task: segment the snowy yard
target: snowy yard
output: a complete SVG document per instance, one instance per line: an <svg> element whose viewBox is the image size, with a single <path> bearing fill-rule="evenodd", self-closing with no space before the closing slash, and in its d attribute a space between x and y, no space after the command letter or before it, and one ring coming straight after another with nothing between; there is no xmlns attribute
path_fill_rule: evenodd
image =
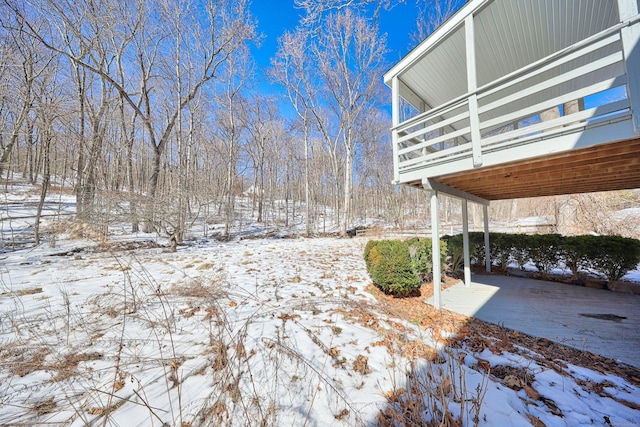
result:
<svg viewBox="0 0 640 427"><path fill-rule="evenodd" d="M102 245L80 240L59 240L55 248L47 245L2 254L0 293L1 386L0 425L118 425L125 426L268 425L289 426L410 425L409 405L425 422L448 411L448 425L483 425L610 426L637 425L640 421L640 387L618 376L556 361L554 369L537 361L535 351L519 347L515 352L466 345L447 346L464 326L457 323L434 330L411 319L389 317L381 302L372 295L362 256L364 239L262 239L228 242L202 241L169 253L139 238L137 246L127 242ZM486 372L509 372L499 378Z"/></svg>

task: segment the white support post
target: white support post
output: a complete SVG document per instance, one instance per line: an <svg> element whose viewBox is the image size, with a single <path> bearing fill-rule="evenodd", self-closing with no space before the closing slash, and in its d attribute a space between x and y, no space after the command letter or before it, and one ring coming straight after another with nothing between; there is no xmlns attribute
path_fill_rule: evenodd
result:
<svg viewBox="0 0 640 427"><path fill-rule="evenodd" d="M438 191L431 191L431 221L432 233L433 283L434 289L433 304L436 309L441 309L441 273L440 252L439 219L439 210Z"/></svg>
<svg viewBox="0 0 640 427"><path fill-rule="evenodd" d="M477 88L476 59L475 50L474 19L473 14L469 14L465 19L465 34L468 92L472 94L468 99L468 105L470 121L470 131L474 166L481 166L483 162L482 155L480 127L477 96L475 92Z"/></svg>
<svg viewBox="0 0 640 427"><path fill-rule="evenodd" d="M469 236L468 217L468 203L467 199L462 199L462 214L463 236L463 247L464 269L464 282L466 287L470 287L471 283L470 256Z"/></svg>
<svg viewBox="0 0 640 427"><path fill-rule="evenodd" d="M621 28L621 37L624 55L624 61L627 77L627 93L631 106L633 129L635 133L640 133L640 73L637 72L640 70L640 22L636 22L631 25ZM625 0L618 0L618 5L620 16L620 21L624 22L637 16L639 12L639 7L637 1Z"/></svg>
<svg viewBox="0 0 640 427"><path fill-rule="evenodd" d="M468 99L468 105L470 117L470 130L472 147L473 161L473 165L476 167L482 166L483 160L479 118L477 96L474 92Z"/></svg>
<svg viewBox="0 0 640 427"><path fill-rule="evenodd" d="M399 79L397 75L392 77L392 124L394 129L392 131L392 148L393 162L394 184L399 183L399 166L398 143L398 133L396 129L400 122L400 106L399 83Z"/></svg>
<svg viewBox="0 0 640 427"><path fill-rule="evenodd" d="M491 271L490 246L489 229L489 225L488 206L484 204L483 208L484 224L484 232L485 254L485 260L486 270L489 274Z"/></svg>

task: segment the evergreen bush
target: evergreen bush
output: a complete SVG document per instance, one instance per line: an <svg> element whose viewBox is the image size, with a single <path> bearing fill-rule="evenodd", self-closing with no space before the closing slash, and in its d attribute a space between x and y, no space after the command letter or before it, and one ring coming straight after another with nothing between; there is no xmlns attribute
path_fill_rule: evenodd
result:
<svg viewBox="0 0 640 427"><path fill-rule="evenodd" d="M447 246L447 261L446 270L453 272L464 269L464 257L463 236L460 234L451 236L447 235L442 237ZM470 257L473 261L475 257L475 247L470 244Z"/></svg>
<svg viewBox="0 0 640 427"><path fill-rule="evenodd" d="M590 251L589 250L590 247L597 247L597 243L595 242L596 236L582 235L584 236L568 236L564 238L561 244L561 251L565 266L571 271L573 280L577 279L579 270L588 268L592 268L592 263L589 256Z"/></svg>
<svg viewBox="0 0 640 427"><path fill-rule="evenodd" d="M524 270L525 265L531 260L531 257L529 249L531 241L531 236L524 234L514 234L511 242L512 246L511 258L518 266L519 270Z"/></svg>
<svg viewBox="0 0 640 427"><path fill-rule="evenodd" d="M533 263L541 274L543 278L547 278L552 269L559 267L562 256L561 248L562 236L558 234L544 234L540 235L530 236L529 243L529 254Z"/></svg>
<svg viewBox="0 0 640 427"><path fill-rule="evenodd" d="M421 282L414 270L415 266L412 262L409 250L409 245L405 242L394 240L381 240L368 244L365 248L365 260L368 272L375 285L379 287L385 292L400 296L404 296L409 295L419 289Z"/></svg>
<svg viewBox="0 0 640 427"><path fill-rule="evenodd" d="M515 235L504 233L490 233L490 255L492 260L503 272L507 270L507 268L513 257L512 255L514 251L514 244L513 242Z"/></svg>
<svg viewBox="0 0 640 427"><path fill-rule="evenodd" d="M485 265L485 249L484 232L469 232L469 240L470 244L471 260L477 265Z"/></svg>
<svg viewBox="0 0 640 427"><path fill-rule="evenodd" d="M400 296L407 296L415 293L423 282L431 279L433 271L432 250L432 241L428 239L421 239L415 238L405 241L389 240L371 241L366 244L364 251L364 257L368 272L375 285L388 293ZM441 246L441 261L444 269L447 252L447 245L443 242Z"/></svg>
<svg viewBox="0 0 640 427"><path fill-rule="evenodd" d="M545 279L553 269L565 266L571 271L573 280L577 278L578 270L592 269L601 273L611 280L618 280L631 270L635 270L640 262L640 240L613 236L593 236L589 235L564 237L558 234L529 235L521 234L490 233L490 255L493 263L504 271L510 262L515 262L521 270L530 260ZM476 264L483 265L485 261L484 253L484 232L479 232L469 232L471 258ZM453 236L445 236L451 259L456 260L462 265L462 234Z"/></svg>
<svg viewBox="0 0 640 427"><path fill-rule="evenodd" d="M428 238L413 238L406 241L408 245L412 264L414 271L421 281L422 282L432 280L433 274L433 263L432 240ZM440 245L440 258L441 272L446 271L446 263L448 252L447 247L447 243L445 240L441 240Z"/></svg>
<svg viewBox="0 0 640 427"><path fill-rule="evenodd" d="M618 280L624 276L628 271L636 269L640 261L640 241L636 239L627 238L616 236L589 236L594 238L589 240L590 245L587 249L587 254L590 260L592 267L602 273L610 280Z"/></svg>
<svg viewBox="0 0 640 427"><path fill-rule="evenodd" d="M490 233L492 261L504 271L510 262L514 262L522 269L531 260L543 277L547 278L553 269L565 266L571 271L573 280L577 278L579 270L592 269L604 274L609 280L620 280L628 271L636 269L640 261L640 240L613 236L574 236L564 237L558 234L530 235L518 234ZM376 285L386 292L397 295L409 295L417 291L424 281L431 280L433 271L432 240L414 238L406 241L389 240L369 241L364 250L364 257L369 274ZM454 271L463 267L463 235L444 236L441 245L441 264L443 272L447 269ZM471 259L481 266L484 262L484 234L480 232L469 233Z"/></svg>
<svg viewBox="0 0 640 427"><path fill-rule="evenodd" d="M370 269L370 253L373 248L377 245L379 241L375 240L369 240L365 246L364 253L364 259L366 264L367 270L368 272Z"/></svg>
<svg viewBox="0 0 640 427"><path fill-rule="evenodd" d="M432 249L432 241L428 239L413 238L406 241L407 242L412 269L421 282L429 280L433 270Z"/></svg>

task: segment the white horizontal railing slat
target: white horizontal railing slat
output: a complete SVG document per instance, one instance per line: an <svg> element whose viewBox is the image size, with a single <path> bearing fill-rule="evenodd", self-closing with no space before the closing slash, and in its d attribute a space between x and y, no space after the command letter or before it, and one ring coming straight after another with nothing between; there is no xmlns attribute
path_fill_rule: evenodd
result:
<svg viewBox="0 0 640 427"><path fill-rule="evenodd" d="M444 157L449 158L457 153L466 152L471 152L471 144L467 143L459 146L447 148L447 149L434 153L403 161L399 162L399 169L401 170L404 168L423 162L427 162L432 161L435 159L444 158Z"/></svg>
<svg viewBox="0 0 640 427"><path fill-rule="evenodd" d="M512 140L519 137L548 130L552 133L555 127L558 132L566 132L567 128L562 126L576 122L580 122L580 126L585 126L588 119L608 114L631 107L628 99L624 99L613 103L585 110L572 114L532 125L482 139L482 147L492 146L496 143L507 139Z"/></svg>
<svg viewBox="0 0 640 427"><path fill-rule="evenodd" d="M416 151L426 147L434 145L440 142L446 141L469 133L469 126L461 129L432 139L427 140L421 143L405 148L399 150L399 154L405 154L409 152Z"/></svg>
<svg viewBox="0 0 640 427"><path fill-rule="evenodd" d="M598 83L563 95L534 105L524 109L520 110L492 119L481 122L481 129L491 128L504 123L511 123L516 120L534 115L538 113L565 103L571 101L615 87L622 85L626 83L626 75L615 77Z"/></svg>
<svg viewBox="0 0 640 427"><path fill-rule="evenodd" d="M441 106L431 109L405 121L399 124L391 130L397 130L400 132L405 131L421 123L423 123L436 117L440 117L458 109L463 108L468 101L466 97L454 103L448 103L444 106Z"/></svg>
<svg viewBox="0 0 640 427"><path fill-rule="evenodd" d="M620 40L620 33L616 33L608 37L569 54L549 63L546 65L540 68L517 77L491 89L483 91L481 88L478 95L480 99L486 97L503 90L507 87L520 83L529 79L532 75L541 74L559 66L583 56Z"/></svg>
<svg viewBox="0 0 640 427"><path fill-rule="evenodd" d="M469 110L450 118L441 121L411 133L404 135L398 139L399 143L416 138L422 135L430 132L436 130L443 128L457 122L465 119L469 117ZM432 118L429 117L425 119L425 123ZM397 132L402 133L402 131L400 130ZM418 122L415 126L420 124Z"/></svg>
<svg viewBox="0 0 640 427"><path fill-rule="evenodd" d="M608 56L563 74L517 92L480 107L478 111L481 114L519 100L530 95L550 88L557 85L574 79L600 69L619 62L623 60L622 52L617 52Z"/></svg>
<svg viewBox="0 0 640 427"><path fill-rule="evenodd" d="M533 135L499 143L493 144L491 146L485 147L487 151L497 151L503 149L508 149L517 146L524 145L530 142L539 140L543 135L552 137L555 134L561 134L570 133L585 128L585 122L578 122L578 123L566 125L559 129L553 132L545 133L544 134L539 132ZM619 111L605 117L598 117L595 121L605 120L609 122L617 121L623 119L631 114L629 110L625 111ZM594 122L590 120L590 125Z"/></svg>

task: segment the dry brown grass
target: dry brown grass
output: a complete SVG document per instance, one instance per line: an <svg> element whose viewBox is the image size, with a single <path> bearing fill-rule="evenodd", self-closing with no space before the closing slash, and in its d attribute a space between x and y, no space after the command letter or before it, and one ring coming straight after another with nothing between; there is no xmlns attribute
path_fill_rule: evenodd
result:
<svg viewBox="0 0 640 427"><path fill-rule="evenodd" d="M45 399L37 402L33 405L31 409L37 416L41 416L52 413L57 408L57 404L54 399L54 397L49 397Z"/></svg>
<svg viewBox="0 0 640 427"><path fill-rule="evenodd" d="M36 288L23 289L16 292L15 293L16 296L20 297L28 295L38 294L43 292L43 289L40 287L34 287Z"/></svg>
<svg viewBox="0 0 640 427"><path fill-rule="evenodd" d="M207 262L201 264L195 269L198 271L203 271L210 270L214 267L213 263Z"/></svg>
<svg viewBox="0 0 640 427"><path fill-rule="evenodd" d="M3 364L8 367L9 372L20 377L23 377L37 371L45 370L48 366L44 363L46 358L52 351L46 347L40 347L30 348L18 345L12 345L4 351L0 353L2 356Z"/></svg>
<svg viewBox="0 0 640 427"><path fill-rule="evenodd" d="M48 233L58 236L64 234L68 234L71 239L87 239L95 241L99 241L103 240L105 236L103 230L99 229L97 226L86 223L81 223L74 220L60 220L51 223L45 230Z"/></svg>
<svg viewBox="0 0 640 427"><path fill-rule="evenodd" d="M75 353L66 355L65 357L57 361L46 366L47 369L57 371L55 378L54 376L54 381L63 381L77 374L77 368L80 363L88 361L99 360L103 358L102 354L94 352L87 353Z"/></svg>

